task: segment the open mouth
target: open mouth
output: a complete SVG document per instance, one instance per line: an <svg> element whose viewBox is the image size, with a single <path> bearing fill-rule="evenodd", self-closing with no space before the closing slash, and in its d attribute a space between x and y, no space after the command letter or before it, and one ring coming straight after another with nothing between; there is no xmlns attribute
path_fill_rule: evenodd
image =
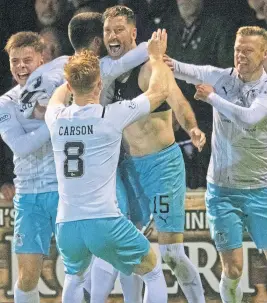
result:
<svg viewBox="0 0 267 303"><path fill-rule="evenodd" d="M20 73L19 75L18 73L18 78L21 80L27 80L30 74L28 73Z"/></svg>
<svg viewBox="0 0 267 303"><path fill-rule="evenodd" d="M116 56L120 55L121 49L121 45L118 43L110 43L109 45L110 55L112 56Z"/></svg>

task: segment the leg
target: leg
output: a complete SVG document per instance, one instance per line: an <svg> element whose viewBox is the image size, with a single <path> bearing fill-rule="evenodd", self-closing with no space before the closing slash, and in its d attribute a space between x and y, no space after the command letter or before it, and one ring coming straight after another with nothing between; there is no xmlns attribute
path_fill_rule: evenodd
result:
<svg viewBox="0 0 267 303"><path fill-rule="evenodd" d="M215 243L220 255L222 266L222 274L220 284L220 293L223 303L241 303L242 297L242 291L239 283L242 272L243 265L242 242L243 238L244 214L243 210L248 196L243 194L242 190L236 189L218 187L218 186L212 184L208 184L206 196L206 205L210 228L211 236Z"/></svg>
<svg viewBox="0 0 267 303"><path fill-rule="evenodd" d="M223 303L241 303L243 295L242 290L239 283L242 274L243 264L243 252L242 248L238 248L228 251L220 252L220 256L222 265L222 274L219 289L220 287L220 293Z"/></svg>
<svg viewBox="0 0 267 303"><path fill-rule="evenodd" d="M56 238L58 250L60 254L64 264L65 270L65 279L63 288L62 301L64 303L82 303L84 298L84 293L85 283L91 279L89 279L90 273L90 268L89 266L91 261L92 255L86 246L84 242L84 233L88 233L88 230L85 231L83 228L83 221L74 221L72 222L60 223L56 225Z"/></svg>
<svg viewBox="0 0 267 303"><path fill-rule="evenodd" d="M93 263L92 268L92 278L91 301L100 303L106 301L114 286L114 284L118 275L118 271L109 263L99 258L96 258ZM116 178L116 193L119 207L123 215L128 219L130 219L130 214L133 214L133 218L131 217L137 223L142 222L142 215L141 211L139 212L134 209L134 212L130 212L131 208L129 207L128 192L131 189L127 187L127 191L126 188L125 181L123 177L123 172L120 165L117 169ZM120 274L120 280L123 292L124 298L124 303L142 303L142 291L143 281L139 277L135 275L127 276L121 273ZM136 200L132 191L130 195L132 200Z"/></svg>
<svg viewBox="0 0 267 303"><path fill-rule="evenodd" d="M91 274L91 270L90 265L88 268L83 271L73 275L74 274L68 274L66 273L64 281L62 297L62 302L70 303L75 301L71 301L74 299L77 300L74 302L83 302L84 296L84 287L85 283L87 283Z"/></svg>
<svg viewBox="0 0 267 303"><path fill-rule="evenodd" d="M166 282L163 273L161 265L157 260L157 258L154 252L150 246L150 249L148 255L144 256L140 264L135 266L134 271L137 274L142 278L145 284L146 288L145 287L144 303L167 303L168 299Z"/></svg>
<svg viewBox="0 0 267 303"><path fill-rule="evenodd" d="M158 242L159 242L161 254L163 259L170 267L173 271L181 288L189 303L205 302L204 294L200 276L196 267L190 260L185 253L184 249L183 240L183 233L173 233L159 232Z"/></svg>
<svg viewBox="0 0 267 303"><path fill-rule="evenodd" d="M90 249L95 255L110 263L118 270L129 276L134 272L135 273L141 275L147 287L145 303L167 303L167 289L166 284L160 264L157 264L156 256L152 250L150 250L150 245L147 239L135 228L133 224L124 217L117 218L111 218L91 220L88 224L92 223L90 226L91 234L98 232L99 236ZM86 242L90 245L92 242L91 236L89 234ZM88 231L89 226L87 228Z"/></svg>
<svg viewBox="0 0 267 303"><path fill-rule="evenodd" d="M114 286L114 284L118 275L118 271L109 263L99 258L95 258L92 265L92 273L91 298L91 302L105 303Z"/></svg>
<svg viewBox="0 0 267 303"><path fill-rule="evenodd" d="M37 287L42 268L43 260L43 255L37 254L17 254L18 262L18 266L19 270L18 279L15 285L14 299L16 303L36 303L40 302L39 292Z"/></svg>
<svg viewBox="0 0 267 303"><path fill-rule="evenodd" d="M34 194L16 195L14 198L14 206L16 211L14 233L14 250L18 258L19 275L15 287L15 293L14 295L16 303L34 303L39 302L39 293L37 287L42 268L43 260L43 256L49 254L49 252L52 230L51 218L46 208L46 202L47 194ZM54 209L57 209L57 201L54 201Z"/></svg>
<svg viewBox="0 0 267 303"><path fill-rule="evenodd" d="M153 160L149 170L153 172L153 176L146 180L143 185L150 200L150 209L154 217L155 223L158 233L158 240L162 257L164 261L168 264L173 271L189 303L201 303L205 302L204 294L200 276L196 268L186 255L184 251L183 241L183 237L185 218L185 213L184 206L186 186L185 185L185 172L182 154L178 146L174 145L158 154L156 167Z"/></svg>
<svg viewBox="0 0 267 303"><path fill-rule="evenodd" d="M122 287L124 299L124 303L141 303L143 302L142 297L143 281L140 277L139 275L133 274L129 276L126 275L121 272L120 273L120 282Z"/></svg>

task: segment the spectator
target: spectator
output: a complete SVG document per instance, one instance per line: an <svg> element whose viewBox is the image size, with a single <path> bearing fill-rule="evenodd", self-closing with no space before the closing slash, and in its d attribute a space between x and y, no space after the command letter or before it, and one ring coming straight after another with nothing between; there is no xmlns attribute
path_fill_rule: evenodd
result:
<svg viewBox="0 0 267 303"><path fill-rule="evenodd" d="M42 36L45 41L45 48L43 54L44 59L44 63L46 63L60 56L73 53L73 50L68 39L64 33L60 30L54 27L47 27L43 29L42 29L40 33L41 37Z"/></svg>
<svg viewBox="0 0 267 303"><path fill-rule="evenodd" d="M207 18L203 0L177 0L176 17L170 18L166 21L161 23L161 27L167 28L168 32L168 54L172 57L179 61L202 65L213 65L221 67L229 67L233 65L232 59L233 57L233 49L236 26L232 24L229 20L225 20L219 17L211 16ZM182 81L177 81L184 94L190 102L196 116L200 129L206 133L207 142L202 152L198 153L197 149L186 145L186 150L191 153L184 152L187 175L187 186L193 189L201 187L206 187L206 175L210 157L211 149L212 115L212 109L210 105L205 103L194 102L195 87ZM177 141L187 141L189 138L185 132L180 128L176 135Z"/></svg>
<svg viewBox="0 0 267 303"><path fill-rule="evenodd" d="M14 177L15 177L13 172L14 168L13 161L13 155L11 151L7 145L2 141L1 136L0 138L0 192L4 197L7 200L12 200L15 193L15 190L13 182Z"/></svg>
<svg viewBox="0 0 267 303"><path fill-rule="evenodd" d="M117 0L107 0L109 1L101 0L70 0L75 9L75 10L79 9L83 7L88 7L88 6L92 8L94 12L100 12L102 13L107 7L112 6L117 4L116 1ZM77 14L76 12L75 14Z"/></svg>
<svg viewBox="0 0 267 303"><path fill-rule="evenodd" d="M69 5L68 4L67 0L35 0L34 6L37 20L37 28L40 30L45 27L49 26L53 26L59 28L64 31L67 31L67 26L69 21L72 16L72 12Z"/></svg>
<svg viewBox="0 0 267 303"><path fill-rule="evenodd" d="M251 8L256 12L256 18L259 20L264 20L265 18L264 5L265 7L266 1L264 0L248 0L248 3Z"/></svg>

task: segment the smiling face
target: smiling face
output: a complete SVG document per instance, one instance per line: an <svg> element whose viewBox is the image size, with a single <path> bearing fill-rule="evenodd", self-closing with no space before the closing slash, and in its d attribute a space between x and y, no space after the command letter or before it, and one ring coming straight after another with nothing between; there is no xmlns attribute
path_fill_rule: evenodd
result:
<svg viewBox="0 0 267 303"><path fill-rule="evenodd" d="M137 31L135 25L131 23L128 23L126 16L118 16L116 17L110 17L105 20L104 25L104 43L107 49L109 55L114 59L118 59L130 50L136 46L135 40Z"/></svg>
<svg viewBox="0 0 267 303"><path fill-rule="evenodd" d="M245 82L247 78L248 80L253 79L255 75L262 72L263 67L263 63L266 57L266 46L265 48L266 43L261 36L245 36L237 35L235 43L234 52L234 60L235 66L241 79L245 80Z"/></svg>
<svg viewBox="0 0 267 303"><path fill-rule="evenodd" d="M16 81L16 82L22 86L24 86L31 73L41 65L43 64L43 60L42 55L41 53L36 51L33 47L22 47L18 48L13 48L11 49L9 54L10 68L12 75Z"/></svg>

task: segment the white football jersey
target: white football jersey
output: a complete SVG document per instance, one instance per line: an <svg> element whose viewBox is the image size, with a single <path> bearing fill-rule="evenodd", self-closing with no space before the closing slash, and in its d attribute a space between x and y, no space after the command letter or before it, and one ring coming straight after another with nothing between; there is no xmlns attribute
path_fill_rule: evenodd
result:
<svg viewBox="0 0 267 303"><path fill-rule="evenodd" d="M91 104L81 107L74 104L68 107L62 105L48 107L45 118L50 131L56 165L57 179L58 179L60 200L58 209L57 222L63 222L87 219L92 218L115 217L121 215L117 205L116 192L116 172L119 156L123 129L129 125L150 112L150 104L146 96L142 95L130 101L123 101L104 107L99 104Z"/></svg>
<svg viewBox="0 0 267 303"><path fill-rule="evenodd" d="M43 120L27 119L23 116L17 103L20 92L20 87L19 85L0 97L0 134L2 138L11 149L14 154L14 173L17 175L14 181L16 189L16 193L40 193L44 192L57 191L57 182L51 142L49 138L49 132Z"/></svg>
<svg viewBox="0 0 267 303"><path fill-rule="evenodd" d="M213 120L212 151L207 178L208 182L221 186L233 188L243 188L245 189L267 187L267 117L258 123L251 125L244 123L238 123L234 122L213 108ZM223 69L210 66L199 66L177 62L176 70L177 74L176 77L184 80L189 83L198 84L200 83L209 84L214 87L216 94L223 98L227 102L243 107L249 108L254 101L267 109L267 74L264 72L259 80L245 83L239 79L237 72L234 68Z"/></svg>

